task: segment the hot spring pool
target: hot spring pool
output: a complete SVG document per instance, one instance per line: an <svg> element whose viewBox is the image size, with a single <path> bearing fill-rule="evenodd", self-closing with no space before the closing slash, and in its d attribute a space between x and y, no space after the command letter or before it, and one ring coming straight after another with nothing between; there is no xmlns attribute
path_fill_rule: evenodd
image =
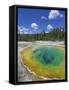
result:
<svg viewBox="0 0 69 90"><path fill-rule="evenodd" d="M30 72L34 72L37 76L47 77L45 78L51 78L64 79L65 77L65 52L64 47L58 46L39 46L41 47L37 46L36 47L34 46L30 47L28 47L24 49L21 53L22 63L23 61L24 65L25 65L32 71Z"/></svg>

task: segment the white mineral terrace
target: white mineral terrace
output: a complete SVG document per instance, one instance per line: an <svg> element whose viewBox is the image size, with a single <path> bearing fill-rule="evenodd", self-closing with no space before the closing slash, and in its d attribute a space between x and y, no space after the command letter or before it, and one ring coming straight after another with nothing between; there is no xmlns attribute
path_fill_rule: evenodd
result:
<svg viewBox="0 0 69 90"><path fill-rule="evenodd" d="M37 80L36 77L35 73L30 71L22 62L21 64L21 60L20 53L24 48L29 47L32 45L56 45L63 46L64 48L65 44L64 41L36 41L30 42L20 41L22 42L18 42L18 81L21 82L29 81L33 81ZM48 79L48 80L50 79L42 77L42 79L46 79L44 80Z"/></svg>

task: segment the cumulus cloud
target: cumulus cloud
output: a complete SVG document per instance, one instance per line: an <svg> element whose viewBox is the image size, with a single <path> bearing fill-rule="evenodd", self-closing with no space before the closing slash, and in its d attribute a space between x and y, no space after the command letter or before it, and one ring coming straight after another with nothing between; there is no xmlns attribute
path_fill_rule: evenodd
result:
<svg viewBox="0 0 69 90"><path fill-rule="evenodd" d="M18 34L28 34L29 33L29 29L25 27L18 26Z"/></svg>
<svg viewBox="0 0 69 90"><path fill-rule="evenodd" d="M64 16L57 10L51 10L49 13L49 14L48 18L51 19L56 19L58 17L62 18Z"/></svg>
<svg viewBox="0 0 69 90"><path fill-rule="evenodd" d="M60 18L63 18L63 14L60 14Z"/></svg>
<svg viewBox="0 0 69 90"><path fill-rule="evenodd" d="M49 31L45 31L45 33L49 33Z"/></svg>
<svg viewBox="0 0 69 90"><path fill-rule="evenodd" d="M18 34L23 34L23 30L22 27L18 26Z"/></svg>
<svg viewBox="0 0 69 90"><path fill-rule="evenodd" d="M41 16L41 19L46 20L48 19L44 16Z"/></svg>
<svg viewBox="0 0 69 90"><path fill-rule="evenodd" d="M38 26L35 22L31 24L31 28L37 30L38 28Z"/></svg>
<svg viewBox="0 0 69 90"><path fill-rule="evenodd" d="M53 26L50 24L48 24L47 29L49 31L53 29Z"/></svg>
<svg viewBox="0 0 69 90"><path fill-rule="evenodd" d="M28 28L24 27L23 28L23 32L24 34L28 34L29 30Z"/></svg>

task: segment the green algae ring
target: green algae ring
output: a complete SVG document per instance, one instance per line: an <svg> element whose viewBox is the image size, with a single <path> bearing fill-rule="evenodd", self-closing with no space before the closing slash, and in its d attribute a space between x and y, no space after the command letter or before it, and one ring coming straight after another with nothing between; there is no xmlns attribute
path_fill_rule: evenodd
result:
<svg viewBox="0 0 69 90"><path fill-rule="evenodd" d="M65 52L64 47L58 46L46 46L36 47L36 49L34 45L33 47L28 47L24 49L21 53L21 57L24 64L25 65L29 68L31 72L33 72L38 76L40 76L53 79L53 78L60 79L64 79L65 77Z"/></svg>

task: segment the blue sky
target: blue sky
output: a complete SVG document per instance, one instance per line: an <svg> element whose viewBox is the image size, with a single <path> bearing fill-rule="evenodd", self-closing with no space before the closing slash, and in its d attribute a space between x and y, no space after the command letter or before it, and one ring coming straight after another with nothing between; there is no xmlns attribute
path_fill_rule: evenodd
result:
<svg viewBox="0 0 69 90"><path fill-rule="evenodd" d="M52 29L57 27L60 28L61 26L61 28L65 27L65 12L60 10L51 10L43 9L45 10L41 9L32 9L22 8L18 8L18 33L23 34L23 33L26 34L31 34L40 33L44 31L47 33L51 31Z"/></svg>

